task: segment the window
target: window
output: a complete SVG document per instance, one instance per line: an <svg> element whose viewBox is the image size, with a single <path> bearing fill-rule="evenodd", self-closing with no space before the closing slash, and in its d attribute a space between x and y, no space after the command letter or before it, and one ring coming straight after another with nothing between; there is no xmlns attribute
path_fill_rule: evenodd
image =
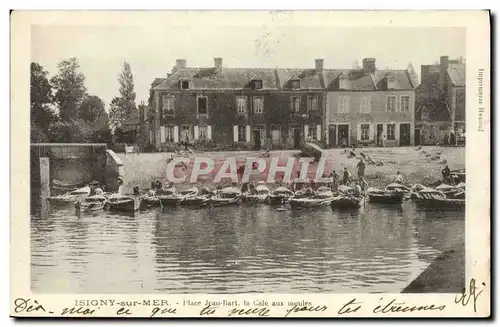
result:
<svg viewBox="0 0 500 327"><path fill-rule="evenodd" d="M184 141L190 141L192 139L191 136L191 130L190 126L182 126L181 135L181 140Z"/></svg>
<svg viewBox="0 0 500 327"><path fill-rule="evenodd" d="M167 126L166 128L165 126L166 136L166 141L169 142L174 142L174 127L172 126Z"/></svg>
<svg viewBox="0 0 500 327"><path fill-rule="evenodd" d="M401 96L401 111L404 112L409 112L410 110L410 97L408 96Z"/></svg>
<svg viewBox="0 0 500 327"><path fill-rule="evenodd" d="M349 111L349 97L347 96L339 96L338 101L338 113L348 113Z"/></svg>
<svg viewBox="0 0 500 327"><path fill-rule="evenodd" d="M261 89L263 88L263 84L262 80L254 80L253 85L254 85L254 89Z"/></svg>
<svg viewBox="0 0 500 327"><path fill-rule="evenodd" d="M203 139L202 140L207 138L207 127L205 126L200 126L199 129L199 139Z"/></svg>
<svg viewBox="0 0 500 327"><path fill-rule="evenodd" d="M300 112L300 106L301 98L299 97L293 97L291 98L292 104L292 111L297 113Z"/></svg>
<svg viewBox="0 0 500 327"><path fill-rule="evenodd" d="M171 95L164 95L162 99L162 109L164 113L169 114L173 114L174 112L174 102L175 98Z"/></svg>
<svg viewBox="0 0 500 327"><path fill-rule="evenodd" d="M308 99L308 107L309 111L316 111L317 109L317 97L313 96L309 96Z"/></svg>
<svg viewBox="0 0 500 327"><path fill-rule="evenodd" d="M394 124L387 124L387 140L395 140L395 135L396 125Z"/></svg>
<svg viewBox="0 0 500 327"><path fill-rule="evenodd" d="M370 97L364 96L365 97L361 97L360 104L360 112L363 113L370 113L371 111L371 101Z"/></svg>
<svg viewBox="0 0 500 327"><path fill-rule="evenodd" d="M197 98L198 112L199 115L207 115L208 110L207 105L207 97L201 96Z"/></svg>
<svg viewBox="0 0 500 327"><path fill-rule="evenodd" d="M257 114L262 114L263 112L263 98L261 97L254 97L253 100L254 113Z"/></svg>
<svg viewBox="0 0 500 327"><path fill-rule="evenodd" d="M238 142L245 142L246 138L246 126L242 125L240 126L238 126Z"/></svg>
<svg viewBox="0 0 500 327"><path fill-rule="evenodd" d="M273 143L281 143L281 126L279 125L271 125L271 138Z"/></svg>
<svg viewBox="0 0 500 327"><path fill-rule="evenodd" d="M396 96L387 96L386 103L386 111L389 112L395 112L396 110Z"/></svg>
<svg viewBox="0 0 500 327"><path fill-rule="evenodd" d="M181 83L181 89L189 89L190 85L190 82L187 80L182 80Z"/></svg>
<svg viewBox="0 0 500 327"><path fill-rule="evenodd" d="M292 83L292 88L295 89L300 89L300 80L296 79L294 79L293 81L292 79L291 85Z"/></svg>
<svg viewBox="0 0 500 327"><path fill-rule="evenodd" d="M317 126L315 125L309 125L308 130L308 136L307 134L308 139L317 140Z"/></svg>
<svg viewBox="0 0 500 327"><path fill-rule="evenodd" d="M247 98L241 96L236 98L237 113L240 114L246 114L247 110Z"/></svg>
<svg viewBox="0 0 500 327"><path fill-rule="evenodd" d="M368 141L370 137L369 138L370 126L369 124L361 124L361 140L364 141Z"/></svg>

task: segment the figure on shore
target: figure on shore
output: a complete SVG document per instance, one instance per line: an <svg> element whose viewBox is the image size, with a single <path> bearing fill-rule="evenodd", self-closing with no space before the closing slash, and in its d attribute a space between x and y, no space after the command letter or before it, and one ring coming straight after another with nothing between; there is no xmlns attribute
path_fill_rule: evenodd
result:
<svg viewBox="0 0 500 327"><path fill-rule="evenodd" d="M363 159L364 158L361 158L356 167L357 167L357 170L358 178L364 178L365 174L365 163Z"/></svg>
<svg viewBox="0 0 500 327"><path fill-rule="evenodd" d="M339 179L339 175L337 174L335 170L333 170L331 174L332 182L332 192L337 192L338 190Z"/></svg>
<svg viewBox="0 0 500 327"><path fill-rule="evenodd" d="M444 183L448 183L450 182L450 178L451 172L447 164L443 170L442 169L442 174Z"/></svg>

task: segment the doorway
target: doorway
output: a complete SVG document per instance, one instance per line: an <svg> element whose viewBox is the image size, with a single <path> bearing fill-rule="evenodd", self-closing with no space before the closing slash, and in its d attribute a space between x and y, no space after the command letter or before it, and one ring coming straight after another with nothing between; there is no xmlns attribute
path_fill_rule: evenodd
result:
<svg viewBox="0 0 500 327"><path fill-rule="evenodd" d="M335 124L331 124L330 126L329 124L329 146L330 148L338 146L337 145L337 129Z"/></svg>
<svg viewBox="0 0 500 327"><path fill-rule="evenodd" d="M301 144L301 129L299 128L293 128L293 132L294 148L296 149L300 148Z"/></svg>
<svg viewBox="0 0 500 327"><path fill-rule="evenodd" d="M339 145L342 147L348 147L349 145L349 124L338 124L338 135Z"/></svg>
<svg viewBox="0 0 500 327"><path fill-rule="evenodd" d="M383 144L382 145L383 128L383 124L377 124L377 128L376 137L377 146L381 147Z"/></svg>
<svg viewBox="0 0 500 327"><path fill-rule="evenodd" d="M415 140L415 146L419 146L421 143L420 129L415 129L415 136L414 134Z"/></svg>
<svg viewBox="0 0 500 327"><path fill-rule="evenodd" d="M254 144L255 150L260 150L262 145L261 142L262 132L263 131L259 129L255 129L253 132L254 136Z"/></svg>
<svg viewBox="0 0 500 327"><path fill-rule="evenodd" d="M399 144L401 146L409 146L410 144L410 124L408 123L402 123L401 125L400 123L400 128L399 139L400 137Z"/></svg>

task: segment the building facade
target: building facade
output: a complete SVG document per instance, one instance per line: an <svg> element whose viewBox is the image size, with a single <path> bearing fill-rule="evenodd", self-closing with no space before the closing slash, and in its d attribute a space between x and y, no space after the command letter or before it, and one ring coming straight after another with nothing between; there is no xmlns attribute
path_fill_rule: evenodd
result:
<svg viewBox="0 0 500 327"><path fill-rule="evenodd" d="M187 67L185 59L179 59L171 73L157 85L152 85L151 94L153 111L151 122L150 142L159 151L170 143L209 141L216 145L240 144L256 148L290 148L299 147L300 140L307 138L321 140L324 93L321 77L322 61L318 59L316 68L310 70L290 69L251 69L222 67L222 58L215 58L213 67L201 68Z"/></svg>
<svg viewBox="0 0 500 327"><path fill-rule="evenodd" d="M450 60L448 56L441 56L439 64L429 65L423 65L421 69L421 82L416 91L416 105L417 109L415 113L416 125L416 133L419 137L417 143L425 144L429 145L438 143L443 144L448 142L448 138L450 131L454 131L459 141L464 138L465 132L465 61L461 59Z"/></svg>
<svg viewBox="0 0 500 327"><path fill-rule="evenodd" d="M323 59L316 59L312 69L227 68L222 65L222 58L215 58L212 67L199 68L187 66L185 59L178 59L171 73L165 78L158 78L153 81L150 91L151 111L149 115L149 143L160 151L172 143L190 142L210 142L216 145L240 145L255 148L299 148L302 140L310 140L329 147L347 146L352 144L381 145L382 139L385 146L410 145L414 142L415 84L406 70L376 70L375 59L364 59L362 69L348 69L340 70L324 69Z"/></svg>
<svg viewBox="0 0 500 327"><path fill-rule="evenodd" d="M406 146L414 144L414 125L415 83L407 70L377 70L375 58L364 58L362 68L347 70L325 70L326 90L327 95L325 121L325 127L327 131L325 136L328 147L338 147L355 145L370 146Z"/></svg>

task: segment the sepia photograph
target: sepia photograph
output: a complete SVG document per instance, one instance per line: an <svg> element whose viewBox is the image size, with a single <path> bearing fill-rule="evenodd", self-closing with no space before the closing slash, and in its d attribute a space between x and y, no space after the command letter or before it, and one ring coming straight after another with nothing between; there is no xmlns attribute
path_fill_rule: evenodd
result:
<svg viewBox="0 0 500 327"><path fill-rule="evenodd" d="M26 30L30 36L23 72L29 73L29 175L25 176L29 189L29 259L29 289L33 294L76 296L66 305L95 306L77 298L79 294L226 295L213 302L203 300L200 307L240 306L243 301L229 297L253 293L301 295L326 294L462 294L465 300L465 288L487 287L466 274L470 238L466 238L471 189L466 186L479 162L466 160L472 140L467 140L469 129L489 131L489 122L477 127L476 99L489 98L489 61L474 71L473 85L468 85L469 38L465 24L359 24L299 23L297 12L280 11L260 12L157 12L151 12L147 19L104 23L69 23L71 15L59 23L30 23ZM472 147L488 146L474 141ZM484 237L490 238L487 224ZM232 22L221 19L233 15Z"/></svg>

